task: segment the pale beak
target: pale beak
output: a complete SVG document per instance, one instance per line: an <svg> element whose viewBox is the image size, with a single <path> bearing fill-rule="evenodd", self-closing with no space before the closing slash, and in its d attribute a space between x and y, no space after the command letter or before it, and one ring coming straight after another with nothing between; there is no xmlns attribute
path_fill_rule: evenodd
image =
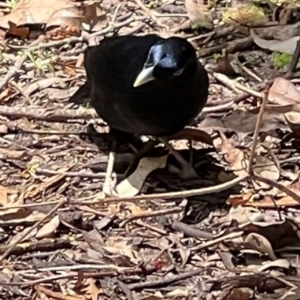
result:
<svg viewBox="0 0 300 300"><path fill-rule="evenodd" d="M137 87L142 85L148 82L155 80L154 76L153 75L154 66L150 66L152 67L144 67L137 77L133 85L133 87Z"/></svg>

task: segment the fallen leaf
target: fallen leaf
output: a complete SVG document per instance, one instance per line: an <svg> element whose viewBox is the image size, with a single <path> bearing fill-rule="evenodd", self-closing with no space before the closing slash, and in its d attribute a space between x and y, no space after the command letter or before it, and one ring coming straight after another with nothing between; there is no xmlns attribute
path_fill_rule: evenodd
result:
<svg viewBox="0 0 300 300"><path fill-rule="evenodd" d="M256 45L263 49L267 49L271 51L275 51L277 52L286 53L292 55L294 54L296 47L300 37L298 36L282 41L270 40L265 40L261 38L257 35L253 29L250 29L250 33L253 40Z"/></svg>
<svg viewBox="0 0 300 300"><path fill-rule="evenodd" d="M15 206L20 206L24 203L24 199L23 194L19 195L18 195L17 191L11 190L7 187L3 186L0 186L0 208L6 208L2 210L0 210L0 216L6 216L12 218L14 214L19 213L17 212L21 209L19 208L9 208ZM16 215L13 217L17 217Z"/></svg>
<svg viewBox="0 0 300 300"><path fill-rule="evenodd" d="M253 4L248 4L243 6L227 8L223 15L222 19L225 24L234 24L236 23L246 25L253 25L265 23L269 20L265 14L263 9Z"/></svg>
<svg viewBox="0 0 300 300"><path fill-rule="evenodd" d="M268 100L273 103L281 105L295 104L299 103L300 105L300 92L292 82L286 79L281 77L276 77L278 78L275 78L273 83L269 91L269 93Z"/></svg>
<svg viewBox="0 0 300 300"><path fill-rule="evenodd" d="M7 29L9 28L9 21L14 23L17 26L27 24L46 24L53 13L67 7L73 7L74 3L70 0L59 0L61 1L53 0L19 0L15 8L8 14L2 17L0 21L0 27Z"/></svg>
<svg viewBox="0 0 300 300"><path fill-rule="evenodd" d="M254 167L253 165L253 170L256 175L275 181L277 181L280 177L280 171L277 167L273 161L263 156L258 155L257 157L256 155L256 161Z"/></svg>
<svg viewBox="0 0 300 300"><path fill-rule="evenodd" d="M213 29L212 16L212 15L209 9L209 5L204 4L204 0L185 0L185 7L192 26L192 28L203 27L207 28L208 29Z"/></svg>
<svg viewBox="0 0 300 300"><path fill-rule="evenodd" d="M229 300L248 300L253 299L253 295L252 295L248 292L240 290L241 289L233 288L230 294L226 299Z"/></svg>
<svg viewBox="0 0 300 300"><path fill-rule="evenodd" d="M57 215L50 220L50 221L43 225L37 233L36 236L36 238L40 239L43 238L50 237L58 227L60 223L60 219L58 215Z"/></svg>
<svg viewBox="0 0 300 300"><path fill-rule="evenodd" d="M6 29L10 28L9 22L15 24L15 31L19 25L30 24L46 24L46 28L53 27L59 27L65 30L65 32L73 35L81 30L82 26L90 30L99 30L107 25L106 15L102 10L99 2L88 5L82 5L81 7L71 0L20 0L12 11L8 14L0 18L0 27Z"/></svg>
<svg viewBox="0 0 300 300"><path fill-rule="evenodd" d="M286 40L296 36L300 36L300 22L297 22L293 24L284 25L280 25L264 27L260 27L256 28L256 34L260 37L269 40L274 40L272 39L279 40Z"/></svg>
<svg viewBox="0 0 300 300"><path fill-rule="evenodd" d="M245 242L245 247L249 247L262 253L267 254L269 255L270 259L275 260L277 259L273 250L270 242L263 236L259 234L255 233L251 233L246 237Z"/></svg>
<svg viewBox="0 0 300 300"><path fill-rule="evenodd" d="M286 259L276 259L276 260L269 262L263 264L258 270L260 272L262 272L270 268L279 268L286 269L288 270L291 266L290 262Z"/></svg>
<svg viewBox="0 0 300 300"><path fill-rule="evenodd" d="M22 90L23 94L24 94L28 97L33 93L38 90L47 88L48 87L53 85L54 84L58 84L61 82L63 82L61 78L57 77L53 77L49 78L41 79L39 80L34 82L27 86Z"/></svg>
<svg viewBox="0 0 300 300"><path fill-rule="evenodd" d="M120 238L118 237L112 237L107 240L106 245L102 246L102 248L106 251L111 254L118 255L125 257L128 262L128 257L131 263L138 264L139 260L139 256L137 252L134 250L132 245L125 239L124 238L120 240Z"/></svg>
<svg viewBox="0 0 300 300"><path fill-rule="evenodd" d="M9 34L16 36L23 39L27 38L29 35L30 31L28 27L21 27L16 26L16 24L10 21L8 21L9 28L6 34L8 35Z"/></svg>
<svg viewBox="0 0 300 300"><path fill-rule="evenodd" d="M220 154L224 156L224 158L231 166L232 171L237 175L242 176L246 174L247 174L247 170L248 162L243 151L233 146L232 144L225 136L221 131L220 133L221 143L217 146L216 147L220 152Z"/></svg>
<svg viewBox="0 0 300 300"><path fill-rule="evenodd" d="M134 172L130 176L119 183L116 187L117 195L123 197L131 197L137 195L141 189L143 185L145 180L150 173L156 169L161 168L165 168L168 156L169 155L165 155L160 157L146 157L141 159L138 166Z"/></svg>
<svg viewBox="0 0 300 300"><path fill-rule="evenodd" d="M95 280L92 278L88 278L84 281L84 285L87 285L82 289L85 293L85 297L90 300L98 300L98 299L100 292L98 288L95 284Z"/></svg>

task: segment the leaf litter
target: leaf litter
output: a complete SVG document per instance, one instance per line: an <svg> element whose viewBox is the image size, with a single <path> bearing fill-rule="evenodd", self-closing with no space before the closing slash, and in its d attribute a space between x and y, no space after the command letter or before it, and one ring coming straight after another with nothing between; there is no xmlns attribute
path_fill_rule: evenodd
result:
<svg viewBox="0 0 300 300"><path fill-rule="evenodd" d="M0 89L0 179L0 259L2 267L0 274L0 291L2 299L77 299L295 299L300 292L299 271L300 228L299 199L299 104L300 100L298 52L299 36L299 4L251 1L214 3L207 1L145 1L135 0L124 2L116 0L90 1L50 1L0 1L1 72ZM116 163L117 197L105 199L102 190L107 161L107 128L90 107L74 108L65 103L85 77L82 67L82 54L86 45L100 42L103 37L115 34L137 34L158 33L164 36L179 34L193 43L210 74L210 94L208 103L194 124L169 139L188 161L192 161L199 178L191 180L181 180L177 165L172 156L158 144L147 157L143 157L128 174L128 169L138 145L123 145ZM286 66L277 66L273 54L279 52L294 55ZM268 101L264 107L262 100L268 91ZM254 132L259 133L256 146L253 139ZM92 124L97 130L90 131Z"/></svg>

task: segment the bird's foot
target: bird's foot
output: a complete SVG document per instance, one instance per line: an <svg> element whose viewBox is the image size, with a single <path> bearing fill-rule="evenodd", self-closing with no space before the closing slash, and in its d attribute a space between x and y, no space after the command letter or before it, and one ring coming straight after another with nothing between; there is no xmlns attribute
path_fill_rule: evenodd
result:
<svg viewBox="0 0 300 300"><path fill-rule="evenodd" d="M116 197L117 196L116 187L117 179L115 176L114 178L110 177L111 178L106 178L104 183L103 186L103 191L106 196Z"/></svg>
<svg viewBox="0 0 300 300"><path fill-rule="evenodd" d="M113 177L113 169L116 155L114 151L110 151L109 155L108 156L108 162L105 179L103 186L103 191L106 195L111 196L117 196L117 192L115 191L117 179L115 175L115 177Z"/></svg>

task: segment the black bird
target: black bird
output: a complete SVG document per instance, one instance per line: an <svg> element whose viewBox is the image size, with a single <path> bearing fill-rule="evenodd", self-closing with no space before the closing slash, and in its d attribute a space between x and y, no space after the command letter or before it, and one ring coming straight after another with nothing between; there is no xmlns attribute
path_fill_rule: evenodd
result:
<svg viewBox="0 0 300 300"><path fill-rule="evenodd" d="M144 135L159 138L169 136L176 133L192 122L202 109L206 103L208 95L208 88L209 82L207 73L196 57L195 49L189 42L182 38L178 37L163 38L156 35L149 35L140 37L131 35L106 38L98 45L87 47L84 58L87 77L86 83L71 97L70 101L78 104L89 101L103 120L109 125L110 129L140 136ZM108 169L112 168L111 164Z"/></svg>

